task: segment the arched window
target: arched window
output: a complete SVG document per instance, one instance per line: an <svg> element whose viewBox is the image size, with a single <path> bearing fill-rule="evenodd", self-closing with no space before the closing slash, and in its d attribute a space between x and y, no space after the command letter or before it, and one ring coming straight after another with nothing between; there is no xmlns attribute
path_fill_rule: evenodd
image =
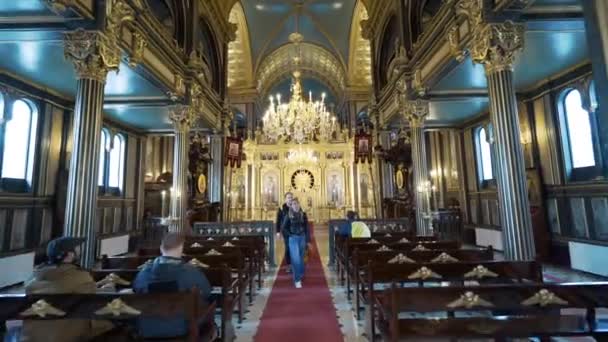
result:
<svg viewBox="0 0 608 342"><path fill-rule="evenodd" d="M477 165L479 178L481 182L491 180L494 178L493 172L492 161L491 147L488 141L487 131L483 126L477 130L475 141L476 139L477 155Z"/></svg>
<svg viewBox="0 0 608 342"><path fill-rule="evenodd" d="M118 134L113 137L113 146L109 156L109 175L108 186L111 188L117 188L121 190L123 186L124 164L124 159L125 149L124 138Z"/></svg>
<svg viewBox="0 0 608 342"><path fill-rule="evenodd" d="M2 144L2 168L1 179L21 180L26 181L31 186L33 171L33 164L35 152L37 125L37 114L31 105L24 100L17 100L12 103L9 117L3 119L5 120L2 131L3 135Z"/></svg>
<svg viewBox="0 0 608 342"><path fill-rule="evenodd" d="M125 156L126 138L121 134L112 135L109 130L103 128L101 134L99 172L98 183L100 187L100 193L104 193L119 194L123 189L125 166Z"/></svg>
<svg viewBox="0 0 608 342"><path fill-rule="evenodd" d="M563 113L565 121L565 131L567 139L568 151L569 159L572 169L591 167L596 166L596 161L593 144L593 134L590 117L590 113L583 107L583 100L580 91L576 89L568 89L563 99Z"/></svg>

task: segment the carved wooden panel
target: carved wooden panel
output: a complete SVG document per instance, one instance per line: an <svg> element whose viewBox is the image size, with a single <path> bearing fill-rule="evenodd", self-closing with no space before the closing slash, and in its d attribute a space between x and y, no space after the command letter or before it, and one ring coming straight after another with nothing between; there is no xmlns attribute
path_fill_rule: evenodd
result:
<svg viewBox="0 0 608 342"><path fill-rule="evenodd" d="M574 237L581 238L589 238L588 230L586 213L585 202L584 198L570 198L570 204L572 223L572 233Z"/></svg>
<svg viewBox="0 0 608 342"><path fill-rule="evenodd" d="M594 228L594 238L601 240L608 240L608 198L602 197L598 198L591 198L591 204Z"/></svg>
<svg viewBox="0 0 608 342"><path fill-rule="evenodd" d="M552 233L559 235L561 234L560 215L558 207L558 200L554 198L552 199L548 199L547 204L547 214L549 222L549 226Z"/></svg>
<svg viewBox="0 0 608 342"><path fill-rule="evenodd" d="M30 211L27 209L17 209L13 210L11 230L11 236L10 249L12 250L24 248L26 247L26 239L28 224L28 215Z"/></svg>

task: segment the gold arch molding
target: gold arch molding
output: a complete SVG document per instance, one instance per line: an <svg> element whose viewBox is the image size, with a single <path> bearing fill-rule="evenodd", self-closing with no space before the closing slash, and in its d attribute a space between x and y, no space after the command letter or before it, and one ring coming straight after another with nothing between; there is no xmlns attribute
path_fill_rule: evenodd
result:
<svg viewBox="0 0 608 342"><path fill-rule="evenodd" d="M234 4L230 13L229 22L235 24L237 28L235 40L229 43L228 48L228 82L227 84L229 88L240 88L253 87L253 68L248 27L244 10L240 2Z"/></svg>
<svg viewBox="0 0 608 342"><path fill-rule="evenodd" d="M346 73L342 65L336 57L330 52L324 48L314 44L308 43L302 43L300 47L301 58L300 63L300 68L304 74L318 79L324 83L334 92L336 96L341 97L346 85ZM257 89L260 94L267 94L270 89L279 82L289 76L293 70L293 60L296 56L296 52L292 45L286 44L276 50L266 57L265 57L256 74L257 84Z"/></svg>
<svg viewBox="0 0 608 342"><path fill-rule="evenodd" d="M369 87L372 85L371 62L371 50L370 41L363 38L361 22L368 19L368 12L363 2L359 0L356 5L351 26L349 56L349 66L348 81L351 86L360 87Z"/></svg>

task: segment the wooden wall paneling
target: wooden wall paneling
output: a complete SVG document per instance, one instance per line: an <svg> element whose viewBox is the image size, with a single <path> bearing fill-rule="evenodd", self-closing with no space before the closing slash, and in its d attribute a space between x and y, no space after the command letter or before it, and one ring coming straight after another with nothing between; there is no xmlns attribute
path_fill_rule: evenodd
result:
<svg viewBox="0 0 608 342"><path fill-rule="evenodd" d="M561 235L562 233L561 223L559 211L558 200L557 198L548 198L546 202L547 212L548 221L551 232L555 235Z"/></svg>
<svg viewBox="0 0 608 342"><path fill-rule="evenodd" d="M475 150L473 142L473 129L466 129L464 133L464 151L465 161L466 169L465 167L467 182L467 190L474 192L478 191L478 187L477 174L475 160Z"/></svg>
<svg viewBox="0 0 608 342"><path fill-rule="evenodd" d="M126 208L126 212L124 216L125 218L125 225L126 231L130 232L134 230L133 217L133 207L130 206Z"/></svg>
<svg viewBox="0 0 608 342"><path fill-rule="evenodd" d="M40 101L37 101L36 106L38 117L38 125L36 143L34 170L33 177L34 193L39 196L43 196L47 194L47 179L49 175L49 168L48 164L50 159L49 152L52 137L51 133L52 125L52 118L53 106Z"/></svg>
<svg viewBox="0 0 608 342"><path fill-rule="evenodd" d="M100 208L98 207L96 211L96 236L99 236L103 234L105 214L104 208Z"/></svg>
<svg viewBox="0 0 608 342"><path fill-rule="evenodd" d="M148 158L143 157L149 155L148 147L148 143L149 139L146 137L141 137L138 142L139 147L138 152L138 168L139 172L137 174L137 188L136 195L137 199L136 210L136 215L135 230L141 230L144 213L145 182L148 177L144 172L147 172L147 166Z"/></svg>
<svg viewBox="0 0 608 342"><path fill-rule="evenodd" d="M592 197L590 206L592 213L594 230L593 228L593 238L599 240L608 240L608 197Z"/></svg>
<svg viewBox="0 0 608 342"><path fill-rule="evenodd" d="M46 242L50 241L52 237L53 221L53 210L50 208L42 208L42 217L40 229L39 241L39 245L45 244Z"/></svg>
<svg viewBox="0 0 608 342"><path fill-rule="evenodd" d="M50 196L55 194L57 183L58 174L60 166L61 152L63 136L64 114L64 109L53 107L51 118L51 124L49 141L48 160L46 172L46 182L44 187L45 189L43 195Z"/></svg>
<svg viewBox="0 0 608 342"><path fill-rule="evenodd" d="M134 197L137 184L136 182L137 174L139 173L138 164L137 154L138 142L138 138L134 136L128 135L127 142L126 156L125 171L125 183L124 198L130 198Z"/></svg>
<svg viewBox="0 0 608 342"><path fill-rule="evenodd" d="M121 226L123 223L122 218L122 207L114 207L113 210L113 217L112 234L117 233L123 230L125 228Z"/></svg>
<svg viewBox="0 0 608 342"><path fill-rule="evenodd" d="M572 232L575 238L589 238L589 232L587 216L585 199L582 197L572 197L569 199L570 211L572 219Z"/></svg>
<svg viewBox="0 0 608 342"><path fill-rule="evenodd" d="M10 230L8 220L8 216L9 210L5 209L0 209L0 251L6 251L10 249L9 243L10 239Z"/></svg>
<svg viewBox="0 0 608 342"><path fill-rule="evenodd" d="M22 249L26 247L26 240L28 223L28 219L30 210L28 209L13 209L12 212L11 231L10 250Z"/></svg>
<svg viewBox="0 0 608 342"><path fill-rule="evenodd" d="M540 166L544 183L548 185L560 185L563 178L561 165L559 161L558 138L556 134L559 130L556 130L557 126L552 113L551 96L548 94L534 101L534 116L536 124L536 137L538 142L538 146L540 159Z"/></svg>
<svg viewBox="0 0 608 342"><path fill-rule="evenodd" d="M104 210L104 224L102 234L105 235L110 234L112 233L113 225L113 215L114 215L112 207L105 207Z"/></svg>

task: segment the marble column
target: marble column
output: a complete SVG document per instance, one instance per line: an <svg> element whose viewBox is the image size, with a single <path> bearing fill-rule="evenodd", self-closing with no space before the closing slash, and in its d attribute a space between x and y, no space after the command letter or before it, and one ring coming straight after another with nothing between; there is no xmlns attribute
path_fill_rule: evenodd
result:
<svg viewBox="0 0 608 342"><path fill-rule="evenodd" d="M215 134L210 137L210 153L212 160L210 164L208 181L209 197L209 201L212 203L218 203L222 201L222 196L223 176L222 172L223 160L223 138L220 134Z"/></svg>
<svg viewBox="0 0 608 342"><path fill-rule="evenodd" d="M189 234L191 232L186 232L186 216L188 196L188 152L190 136L190 128L194 117L192 107L187 105L177 105L171 108L170 117L174 127L174 148L173 171L173 179L171 195L171 213L169 231Z"/></svg>
<svg viewBox="0 0 608 342"><path fill-rule="evenodd" d="M430 217L429 178L429 174L427 161L426 142L424 131L424 123L429 111L429 103L420 99L407 103L406 118L409 122L411 131L411 140L413 167L414 187L416 191L415 197L416 201L416 226L418 235L432 235L433 231L431 225Z"/></svg>
<svg viewBox="0 0 608 342"><path fill-rule="evenodd" d="M96 219L98 188L98 179L100 144L103 113L104 90L107 73L111 70L118 70L120 52L110 39L101 32L93 31L76 30L65 34L64 41L64 51L66 58L73 62L78 79L73 122L73 149L71 154L70 169L68 182L64 232L64 236L81 237L87 239L81 250L81 266L88 268L93 266L96 256Z"/></svg>
<svg viewBox="0 0 608 342"><path fill-rule="evenodd" d="M520 129L516 95L513 80L513 65L517 54L523 48L524 32L524 26L507 21L503 23L482 24L475 33L471 49L471 54L474 61L485 66L488 85L490 105L490 116L493 128L494 151L501 223L502 227L505 256L507 260L534 260L535 252L523 152L520 140Z"/></svg>

